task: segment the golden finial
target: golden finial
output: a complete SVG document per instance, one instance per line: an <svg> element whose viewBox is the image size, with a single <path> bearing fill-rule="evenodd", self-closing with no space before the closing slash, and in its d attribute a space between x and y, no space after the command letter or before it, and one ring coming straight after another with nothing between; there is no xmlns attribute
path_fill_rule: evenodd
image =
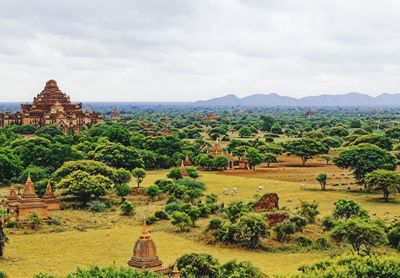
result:
<svg viewBox="0 0 400 278"><path fill-rule="evenodd" d="M148 234L147 226L147 222L146 219L144 219L143 224L142 230L142 234Z"/></svg>
<svg viewBox="0 0 400 278"><path fill-rule="evenodd" d="M27 182L32 182L31 177L30 171L29 173L28 171Z"/></svg>

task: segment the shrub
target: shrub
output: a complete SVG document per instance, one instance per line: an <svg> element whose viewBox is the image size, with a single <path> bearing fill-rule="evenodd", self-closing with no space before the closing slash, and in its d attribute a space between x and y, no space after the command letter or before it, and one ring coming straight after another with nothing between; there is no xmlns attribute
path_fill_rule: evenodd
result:
<svg viewBox="0 0 400 278"><path fill-rule="evenodd" d="M157 219L162 220L168 220L169 218L168 214L164 211L156 211L154 215Z"/></svg>
<svg viewBox="0 0 400 278"><path fill-rule="evenodd" d="M9 220L5 225L6 228L8 228L12 229L17 228L19 227L19 223L15 220Z"/></svg>
<svg viewBox="0 0 400 278"><path fill-rule="evenodd" d="M175 167L176 168L172 168L169 172L167 176L169 178L176 180L182 179L183 177L183 176L179 168Z"/></svg>
<svg viewBox="0 0 400 278"><path fill-rule="evenodd" d="M400 223L398 222L390 228L388 232L388 239L391 246L400 250Z"/></svg>
<svg viewBox="0 0 400 278"><path fill-rule="evenodd" d="M354 216L356 217L369 218L368 212L366 210L362 209L360 205L356 202L352 200L348 200L340 199L339 200L335 202L335 207L333 215L334 218L339 219L348 219Z"/></svg>
<svg viewBox="0 0 400 278"><path fill-rule="evenodd" d="M314 201L312 202L310 202L300 201L299 215L304 216L308 223L314 223L317 215L321 212L318 211L318 203Z"/></svg>
<svg viewBox="0 0 400 278"><path fill-rule="evenodd" d="M276 239L281 242L283 242L290 237L290 235L295 233L296 231L296 225L292 222L288 220L286 220L274 228L274 230L276 234Z"/></svg>
<svg viewBox="0 0 400 278"><path fill-rule="evenodd" d="M296 228L296 232L300 232L304 230L303 229L307 224L307 220L303 217L296 215L294 215L289 217L289 221L295 224Z"/></svg>
<svg viewBox="0 0 400 278"><path fill-rule="evenodd" d="M39 215L36 212L32 212L28 215L27 219L30 226L33 230L35 230L39 228L43 223L43 221Z"/></svg>
<svg viewBox="0 0 400 278"><path fill-rule="evenodd" d="M188 173L191 178L196 179L200 176L198 171L196 167L187 167L186 169Z"/></svg>
<svg viewBox="0 0 400 278"><path fill-rule="evenodd" d="M52 216L48 218L47 223L49 225L53 226L57 226L61 225L61 221L59 217L56 216Z"/></svg>
<svg viewBox="0 0 400 278"><path fill-rule="evenodd" d="M170 191L174 185L174 184L173 180L169 179L159 179L161 180L157 180L155 183L160 189L161 191L165 193Z"/></svg>
<svg viewBox="0 0 400 278"><path fill-rule="evenodd" d="M210 230L215 230L219 229L222 225L222 223L223 223L221 219L217 218L216 219L212 219L209 223L207 229Z"/></svg>
<svg viewBox="0 0 400 278"><path fill-rule="evenodd" d="M148 225L150 225L154 224L157 220L158 219L153 216L147 216L145 220Z"/></svg>
<svg viewBox="0 0 400 278"><path fill-rule="evenodd" d="M306 237L304 236L299 236L301 237L297 238L297 242L300 246L305 247L310 246L312 243L312 241Z"/></svg>
<svg viewBox="0 0 400 278"><path fill-rule="evenodd" d="M146 193L153 201L153 199L161 194L161 191L157 185L152 185L146 188Z"/></svg>
<svg viewBox="0 0 400 278"><path fill-rule="evenodd" d="M319 237L321 238L317 238L314 242L314 248L320 250L325 250L329 248L330 246L330 245L327 239L323 237Z"/></svg>
<svg viewBox="0 0 400 278"><path fill-rule="evenodd" d="M122 184L118 184L115 186L115 190L117 195L118 196L122 198L123 201L124 199L124 197L128 195L131 191L132 190L128 184L124 183Z"/></svg>
<svg viewBox="0 0 400 278"><path fill-rule="evenodd" d="M107 210L107 206L103 202L96 200L95 200L87 203L87 207L90 211L95 212L105 212Z"/></svg>
<svg viewBox="0 0 400 278"><path fill-rule="evenodd" d="M169 203L168 203L165 208L165 210L167 213L171 215L172 214L176 211L180 211L184 205L184 203L180 201L173 201Z"/></svg>
<svg viewBox="0 0 400 278"><path fill-rule="evenodd" d="M125 200L125 201L121 203L120 208L123 216L124 215L129 216L134 214L135 212L135 206L130 202Z"/></svg>
<svg viewBox="0 0 400 278"><path fill-rule="evenodd" d="M184 212L176 211L172 214L172 218L171 223L176 227L177 227L180 232L187 231L189 226L192 222L191 218Z"/></svg>
<svg viewBox="0 0 400 278"><path fill-rule="evenodd" d="M329 231L333 229L337 223L337 221L331 216L327 216L329 217L325 217L322 222L323 228L324 226L324 231Z"/></svg>

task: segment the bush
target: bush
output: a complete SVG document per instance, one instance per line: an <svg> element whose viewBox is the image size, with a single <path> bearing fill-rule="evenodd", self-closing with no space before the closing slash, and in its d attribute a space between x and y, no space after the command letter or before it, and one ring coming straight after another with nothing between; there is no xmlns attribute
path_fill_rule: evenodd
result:
<svg viewBox="0 0 400 278"><path fill-rule="evenodd" d="M212 219L209 223L207 229L210 230L215 230L219 229L222 225L222 223L223 223L221 219L217 218L216 219Z"/></svg>
<svg viewBox="0 0 400 278"><path fill-rule="evenodd" d="M148 225L150 225L154 224L157 220L157 218L153 216L147 216L145 220Z"/></svg>
<svg viewBox="0 0 400 278"><path fill-rule="evenodd" d="M168 214L164 211L156 211L154 215L157 219L162 220L168 220L169 218Z"/></svg>
<svg viewBox="0 0 400 278"><path fill-rule="evenodd" d="M30 226L33 230L35 230L39 228L43 223L43 221L39 215L36 212L32 212L28 215L27 219Z"/></svg>
<svg viewBox="0 0 400 278"><path fill-rule="evenodd" d="M107 210L107 206L103 202L96 200L95 200L87 203L87 207L90 211L95 212L105 212Z"/></svg>
<svg viewBox="0 0 400 278"><path fill-rule="evenodd" d="M319 237L321 238L317 238L314 242L314 248L320 250L327 250L330 246L330 245L327 239L323 237Z"/></svg>
<svg viewBox="0 0 400 278"><path fill-rule="evenodd" d="M296 225L292 222L288 220L286 220L274 228L274 230L276 234L276 238L279 242L283 242L290 237L290 235L294 234L296 231Z"/></svg>
<svg viewBox="0 0 400 278"><path fill-rule="evenodd" d="M329 217L325 217L322 222L323 228L324 226L324 231L328 231L332 230L335 226L337 222L332 216L327 216Z"/></svg>
<svg viewBox="0 0 400 278"><path fill-rule="evenodd" d="M153 201L153 199L161 194L161 191L157 185L152 185L146 188L146 193Z"/></svg>
<svg viewBox="0 0 400 278"><path fill-rule="evenodd" d="M49 217L47 221L47 224L53 226L57 226L61 225L61 221L59 217L55 216L51 216L53 217Z"/></svg>
<svg viewBox="0 0 400 278"><path fill-rule="evenodd" d="M169 179L159 179L161 180L157 180L155 183L160 189L161 191L165 193L170 191L173 188L174 184L173 180Z"/></svg>
<svg viewBox="0 0 400 278"><path fill-rule="evenodd" d="M125 201L121 203L120 207L122 214L122 215L129 216L134 214L135 212L135 206L130 202L125 200Z"/></svg>
<svg viewBox="0 0 400 278"><path fill-rule="evenodd" d="M130 186L128 184L122 183L124 184L117 184L115 187L116 194L124 200L124 197L128 195L131 191L132 190Z"/></svg>
<svg viewBox="0 0 400 278"><path fill-rule="evenodd" d="M299 236L301 237L297 238L297 242L300 246L305 247L310 246L312 243L312 241L306 237L304 236Z"/></svg>
<svg viewBox="0 0 400 278"><path fill-rule="evenodd" d="M172 214L172 218L171 223L176 227L177 227L180 232L186 231L188 230L190 225L192 222L192 221L189 215L188 215L184 212L177 211Z"/></svg>
<svg viewBox="0 0 400 278"><path fill-rule="evenodd" d="M19 223L15 220L9 220L5 225L6 228L8 228L12 229L17 228L19 227Z"/></svg>
<svg viewBox="0 0 400 278"><path fill-rule="evenodd" d="M334 218L339 219L348 219L354 216L357 217L365 218L369 218L368 212L366 210L362 209L360 205L356 202L352 200L348 200L340 199L339 200L335 202L335 207L333 215Z"/></svg>
<svg viewBox="0 0 400 278"><path fill-rule="evenodd" d="M289 217L289 221L295 224L296 228L296 232L300 232L304 230L303 229L307 224L307 220L303 217L296 215L294 215Z"/></svg>
<svg viewBox="0 0 400 278"><path fill-rule="evenodd" d="M321 212L318 211L318 203L314 201L312 202L310 202L300 201L299 215L304 216L308 223L314 223L317 215Z"/></svg>
<svg viewBox="0 0 400 278"><path fill-rule="evenodd" d="M398 222L390 228L388 232L388 238L389 242L392 247L400 250L400 223Z"/></svg>

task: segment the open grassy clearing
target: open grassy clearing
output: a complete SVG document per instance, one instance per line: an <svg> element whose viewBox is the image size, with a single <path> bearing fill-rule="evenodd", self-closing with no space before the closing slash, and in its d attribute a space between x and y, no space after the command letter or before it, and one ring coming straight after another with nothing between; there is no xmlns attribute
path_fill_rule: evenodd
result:
<svg viewBox="0 0 400 278"><path fill-rule="evenodd" d="M0 270L6 271L11 277L29 277L38 272L49 272L61 275L70 272L78 266L86 266L91 264L125 266L131 255L132 246L140 232L141 220L163 206L165 199L149 203L143 198L131 198L137 205L137 214L133 217L121 217L118 210L107 213L92 213L87 211L69 210L61 211L57 213L62 222L60 226L52 226L44 225L38 232L33 232L28 229L21 230L10 234L10 242L6 247L6 258L0 261ZM390 203L382 203L380 194L367 194L355 192L348 192L346 188L329 186L329 191L321 192L318 185L314 183L306 183L306 188L302 190L298 182L284 181L264 178L262 169L254 171L247 171L255 174L245 177L213 172L201 172L201 178L208 186L207 192L217 194L220 201L226 204L235 199L250 200L260 184L265 187L264 192L277 192L280 198L280 206L295 208L299 200L318 201L320 206L321 216L329 215L333 208L333 202L340 198L352 199L358 201L369 211L383 217L384 212L389 212L389 220L393 217L400 206L400 198L394 195ZM316 251L304 253L286 253L282 252L272 253L261 251L253 251L219 245L208 245L203 232L210 219L201 219L190 233L179 234L174 232L169 222L165 221L152 225L150 229L158 248L159 255L166 265L173 263L175 259L185 253L192 252L206 252L216 257L222 262L232 259L243 260L249 260L268 274L281 274L294 273L301 264L310 263L331 255L330 251ZM167 171L154 171L148 173L143 185L148 186L158 179L166 176ZM234 187L238 189L238 195L222 195L222 188L230 189ZM288 176L292 168L285 168ZM4 187L1 191L3 196L7 191ZM310 235L315 231L310 229ZM311 169L315 167L305 167Z"/></svg>

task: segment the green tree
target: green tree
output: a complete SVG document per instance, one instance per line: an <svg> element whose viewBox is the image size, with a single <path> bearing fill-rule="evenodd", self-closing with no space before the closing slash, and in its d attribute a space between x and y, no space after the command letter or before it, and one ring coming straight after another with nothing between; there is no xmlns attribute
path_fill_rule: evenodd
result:
<svg viewBox="0 0 400 278"><path fill-rule="evenodd" d="M3 208L0 205L0 257L1 259L4 255L4 251L5 247L6 244L9 240L6 234L4 229L6 224L10 219L12 215Z"/></svg>
<svg viewBox="0 0 400 278"><path fill-rule="evenodd" d="M262 117L261 115L262 125L262 130L268 132L270 131L274 123L274 118L271 116L267 116L263 115Z"/></svg>
<svg viewBox="0 0 400 278"><path fill-rule="evenodd" d="M155 200L153 199L161 194L161 192L160 188L156 185L152 185L146 188L146 194L153 200Z"/></svg>
<svg viewBox="0 0 400 278"><path fill-rule="evenodd" d="M12 153L2 149L0 149L0 184L8 184L19 175L22 170L22 162L18 156L12 154Z"/></svg>
<svg viewBox="0 0 400 278"><path fill-rule="evenodd" d="M333 277L340 278L358 278L362 277L377 278L389 278L400 277L400 260L398 257L380 256L345 255L345 256L336 257L332 259L326 259L317 262L312 265L303 265L298 269L303 273L291 276L291 278L307 278L314 277L329 278Z"/></svg>
<svg viewBox="0 0 400 278"><path fill-rule="evenodd" d="M300 201L299 214L304 217L305 217L308 223L314 223L316 218L320 213L318 209L318 203L314 201L312 202Z"/></svg>
<svg viewBox="0 0 400 278"><path fill-rule="evenodd" d="M387 202L391 193L400 191L400 175L396 172L387 170L379 169L367 174L365 178L366 183L367 187L371 190L376 189L382 190L383 194L383 199Z"/></svg>
<svg viewBox="0 0 400 278"><path fill-rule="evenodd" d="M327 190L326 189L327 179L327 174L325 173L319 173L315 178L320 184L322 192L323 191Z"/></svg>
<svg viewBox="0 0 400 278"><path fill-rule="evenodd" d="M390 138L383 135L371 134L368 134L360 136L355 140L353 141L351 145L370 144L376 145L377 146L383 149L388 151L392 150L393 146L393 142Z"/></svg>
<svg viewBox="0 0 400 278"><path fill-rule="evenodd" d="M134 214L135 212L135 206L130 202L126 200L121 203L120 207L122 214L122 215L129 216Z"/></svg>
<svg viewBox="0 0 400 278"><path fill-rule="evenodd" d="M172 217L171 224L175 226L181 232L187 231L192 222L190 217L185 212L175 211L172 215Z"/></svg>
<svg viewBox="0 0 400 278"><path fill-rule="evenodd" d="M57 136L58 135L63 135L63 133L60 128L56 125L45 125L37 130L35 133L38 136L40 136L51 140Z"/></svg>
<svg viewBox="0 0 400 278"><path fill-rule="evenodd" d="M384 230L381 226L364 219L354 218L346 221L340 221L333 229L330 234L333 239L339 242L345 241L350 243L354 251L359 254L363 251L369 256L372 247L381 245L387 243L388 241Z"/></svg>
<svg viewBox="0 0 400 278"><path fill-rule="evenodd" d="M302 162L303 167L309 159L313 158L313 156L320 154L326 153L326 148L319 142L315 140L308 138L301 138L303 139L295 140L291 141L285 144L285 148L289 156L290 155L297 156L301 158Z"/></svg>
<svg viewBox="0 0 400 278"><path fill-rule="evenodd" d="M114 183L118 185L119 184L128 184L131 180L132 177L130 172L127 170L123 168L118 168L120 169L115 170L114 174L114 178L113 179Z"/></svg>
<svg viewBox="0 0 400 278"><path fill-rule="evenodd" d="M95 160L100 161L110 166L117 168L121 168L130 169L144 166L143 160L138 151L132 147L127 147L119 143L108 143L104 144L101 144L96 147L94 151L89 154Z"/></svg>
<svg viewBox="0 0 400 278"><path fill-rule="evenodd" d="M225 213L227 218L232 222L236 222L239 217L243 214L246 214L250 209L247 205L243 203L243 201L238 200L240 201L235 200L237 201L232 201L225 209Z"/></svg>
<svg viewBox="0 0 400 278"><path fill-rule="evenodd" d="M121 197L121 202L125 201L125 198L132 190L128 184L118 184L116 185L115 186L115 191L117 195L117 196Z"/></svg>
<svg viewBox="0 0 400 278"><path fill-rule="evenodd" d="M195 223L200 217L201 212L199 207L198 206L194 206L192 205L186 212L189 216L192 222L192 225L195 226Z"/></svg>
<svg viewBox="0 0 400 278"><path fill-rule="evenodd" d="M266 224L264 220L261 215L254 213L250 213L240 216L235 226L234 231L233 237L236 242L243 246L250 248L257 248L260 243L260 238L265 238L269 236L269 232Z"/></svg>
<svg viewBox="0 0 400 278"><path fill-rule="evenodd" d="M177 265L182 277L210 278L217 278L219 275L219 264L217 260L209 254L199 253L189 253L184 255L177 259Z"/></svg>
<svg viewBox="0 0 400 278"><path fill-rule="evenodd" d="M278 162L277 155L273 153L269 152L267 153L265 153L263 157L263 161L266 162L268 167L270 167L271 162L272 163L274 163Z"/></svg>
<svg viewBox="0 0 400 278"><path fill-rule="evenodd" d="M295 223L294 223L287 219L280 224L275 227L274 229L276 236L276 237L279 242L283 242L287 240L290 236L291 235L295 233L297 229Z"/></svg>
<svg viewBox="0 0 400 278"><path fill-rule="evenodd" d="M336 219L349 219L352 217L354 217L369 218L368 213L368 212L361 207L358 203L352 200L348 200L340 199L334 203L335 207L334 209L333 216Z"/></svg>
<svg viewBox="0 0 400 278"><path fill-rule="evenodd" d="M248 148L247 154L246 157L248 161L251 168L255 169L256 165L260 164L263 160L263 158L262 156L256 148Z"/></svg>
<svg viewBox="0 0 400 278"><path fill-rule="evenodd" d="M146 176L146 171L142 168L136 168L134 169L133 169L131 173L132 173L132 176L136 178L137 186L138 187L140 187L140 185Z"/></svg>
<svg viewBox="0 0 400 278"><path fill-rule="evenodd" d="M212 163L214 168L219 169L221 171L228 167L228 159L224 156L215 156Z"/></svg>
<svg viewBox="0 0 400 278"><path fill-rule="evenodd" d="M248 137L252 136L252 132L250 128L251 127L246 126L242 126L239 130L238 133L239 131L239 135L241 138Z"/></svg>
<svg viewBox="0 0 400 278"><path fill-rule="evenodd" d="M173 169L172 167L167 175L167 177L172 179L177 180L182 179L183 177L182 173L179 168L175 167Z"/></svg>
<svg viewBox="0 0 400 278"><path fill-rule="evenodd" d="M335 126L337 127L333 127L330 133L330 136L332 136L345 137L349 135L348 129L342 126Z"/></svg>
<svg viewBox="0 0 400 278"><path fill-rule="evenodd" d="M364 184L364 178L366 174L373 171L378 169L395 170L397 165L397 159L387 151L380 148L374 145L368 144L362 144L357 146L351 147L341 152L339 156L334 159L335 165L340 168L352 170L355 178L359 184Z"/></svg>
<svg viewBox="0 0 400 278"><path fill-rule="evenodd" d="M77 197L79 201L85 204L92 199L95 199L106 195L107 191L112 188L112 181L108 178L100 174L92 175L83 171L80 170L73 172L63 179L57 184L57 188L62 189L62 195L71 195Z"/></svg>

